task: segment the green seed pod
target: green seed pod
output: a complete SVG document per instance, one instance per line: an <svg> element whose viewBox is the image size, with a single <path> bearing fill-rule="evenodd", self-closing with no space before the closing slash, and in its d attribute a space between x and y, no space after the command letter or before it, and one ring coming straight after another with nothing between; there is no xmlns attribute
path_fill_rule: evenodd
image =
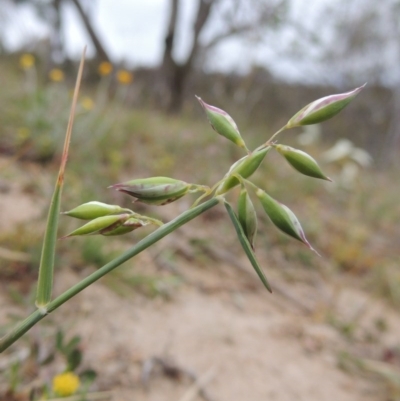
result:
<svg viewBox="0 0 400 401"><path fill-rule="evenodd" d="M265 211L271 220L274 225L286 234L302 242L311 250L318 254L312 247L306 238L303 230L300 223L294 213L286 206L280 203L268 195L265 191L259 189L256 190L256 194L260 201Z"/></svg>
<svg viewBox="0 0 400 401"><path fill-rule="evenodd" d="M216 195L220 195L225 193L231 189L239 184L239 180L234 176L237 175L244 177L242 178L247 178L251 176L258 168L268 152L272 148L269 146L258 150L254 151L248 155L242 158L232 165L221 184L218 187L216 191Z"/></svg>
<svg viewBox="0 0 400 401"><path fill-rule="evenodd" d="M303 108L292 117L287 124L285 128L292 128L297 126L308 125L319 123L329 119L337 114L355 98L360 91L364 88L366 84L349 92L341 94L331 95L317 100L309 104Z"/></svg>
<svg viewBox="0 0 400 401"><path fill-rule="evenodd" d="M113 230L121 226L130 218L130 214L122 214L118 215L112 215L99 217L89 222L65 236L60 239L67 238L73 236L79 236L90 235L101 234L102 231Z"/></svg>
<svg viewBox="0 0 400 401"><path fill-rule="evenodd" d="M127 211L127 209L124 209L117 205L111 205L96 201L92 201L83 204L69 211L60 213L72 217L85 220L90 220L107 215L121 213Z"/></svg>
<svg viewBox="0 0 400 401"><path fill-rule="evenodd" d="M254 250L254 243L257 230L257 217L254 206L251 200L245 187L242 186L238 201L238 217L239 221L248 240L253 250Z"/></svg>
<svg viewBox="0 0 400 401"><path fill-rule="evenodd" d="M284 145L274 145L275 149L282 155L283 155L292 167L304 175L325 180L332 181L330 178L324 175L316 161L311 156L304 152L300 150Z"/></svg>
<svg viewBox="0 0 400 401"><path fill-rule="evenodd" d="M223 136L234 143L240 147L247 149L246 145L241 136L236 124L230 115L224 111L218 108L208 104L203 101L200 97L196 96L197 100L198 100L205 111L208 119L213 129L219 134Z"/></svg>
<svg viewBox="0 0 400 401"><path fill-rule="evenodd" d="M99 234L103 235L104 236L113 236L122 235L131 232L136 229L144 226L150 224L149 222L137 219L138 218L131 217L130 218L123 223L123 224L116 227L108 227L100 231Z"/></svg>
<svg viewBox="0 0 400 401"><path fill-rule="evenodd" d="M192 185L182 181L166 177L151 177L153 178L138 179L113 185L110 187L118 191L126 193L134 197L136 201L154 205L164 205L172 202L182 197L187 194Z"/></svg>

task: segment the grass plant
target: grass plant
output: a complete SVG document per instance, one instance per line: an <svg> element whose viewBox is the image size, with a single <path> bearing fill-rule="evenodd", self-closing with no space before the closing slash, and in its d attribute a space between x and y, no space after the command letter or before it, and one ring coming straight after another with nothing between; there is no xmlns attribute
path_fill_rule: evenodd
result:
<svg viewBox="0 0 400 401"><path fill-rule="evenodd" d="M46 316L80 292L119 266L140 253L180 227L218 205L223 204L228 213L240 242L253 267L266 288L272 292L272 287L267 280L255 254L253 243L255 232L251 232L250 227L257 227L256 221L257 217L251 202L238 202L238 213L227 198L227 194L240 185L242 194L248 195L248 191L257 197L271 222L284 233L306 245L309 249L313 250L298 219L290 209L273 198L253 182L249 180L260 166L266 156L277 147L276 140L279 134L285 130L305 125L319 123L334 116L352 100L361 91L363 86L345 94L328 96L311 103L297 113L267 141L252 150L248 148L234 120L223 110L199 100L213 129L220 135L236 144L244 156L232 164L228 172L211 187L162 176L139 178L113 185L112 189L133 196L135 202L160 206L173 202L191 193L200 194L193 206L167 223L160 225L156 219L136 212L127 208L96 201L87 202L66 213L72 217L89 221L82 226L61 238L67 241L70 236L102 235L106 236L123 235L150 223L161 226L120 255L113 259L54 299L52 293L61 198L74 120L76 113L79 89L82 76L84 55L83 54L76 83L60 166L53 195L50 203L40 262L35 311L16 326L0 340L0 352L4 351ZM285 147L284 157L295 170L302 174L319 178L326 179L315 160L305 153L290 147ZM61 74L54 75L52 80L60 80ZM116 162L111 158L108 162Z"/></svg>

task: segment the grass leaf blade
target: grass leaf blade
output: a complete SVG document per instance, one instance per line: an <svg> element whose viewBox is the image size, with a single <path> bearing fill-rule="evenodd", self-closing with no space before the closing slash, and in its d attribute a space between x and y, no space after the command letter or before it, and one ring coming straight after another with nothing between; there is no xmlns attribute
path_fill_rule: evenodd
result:
<svg viewBox="0 0 400 401"><path fill-rule="evenodd" d="M57 238L58 219L60 208L62 187L57 184L52 198L49 210L46 229L44 237L40 263L38 282L36 300L36 306L39 308L44 308L50 302L51 298L53 282L54 261L55 257L55 250Z"/></svg>
<svg viewBox="0 0 400 401"><path fill-rule="evenodd" d="M82 77L86 46L83 51L76 82L66 134L59 172L54 192L52 198L49 210L43 244L40 263L36 299L36 306L41 310L43 314L46 314L46 307L51 300L52 294L55 254L55 250L57 238L58 218L60 211L61 197L64 180L65 168L68 157L69 147L79 90Z"/></svg>
<svg viewBox="0 0 400 401"><path fill-rule="evenodd" d="M239 240L248 258L251 263L257 274L268 291L272 293L272 290L267 279L258 263L254 253L248 240L247 239L242 227L232 207L229 203L225 201L224 204L226 208L231 219L237 234Z"/></svg>

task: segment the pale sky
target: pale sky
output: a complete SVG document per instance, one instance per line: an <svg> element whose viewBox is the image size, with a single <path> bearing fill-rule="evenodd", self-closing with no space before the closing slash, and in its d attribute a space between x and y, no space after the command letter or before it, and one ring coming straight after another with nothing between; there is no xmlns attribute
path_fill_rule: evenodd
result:
<svg viewBox="0 0 400 401"><path fill-rule="evenodd" d="M262 42L250 44L241 39L231 39L222 43L209 54L205 64L208 70L221 70L229 72L245 72L253 65L264 65L277 76L285 79L305 82L326 81L340 83L340 74L335 76L335 70L327 73L319 68L314 59L321 47L336 46L332 36L332 18L321 14L320 10L327 5L333 10L345 5L344 13L357 13L360 5L367 5L366 0L352 0L347 3L337 0L291 0L290 20L304 24L315 37L322 43L318 46L304 46L307 42L291 24L287 24L283 30L278 33L269 31ZM162 57L163 36L169 12L169 0L89 0L85 4L93 2L90 14L93 24L107 51L115 62L124 62L130 67L158 65ZM38 19L29 5L16 8L10 6L10 0L0 0L0 33L8 49L17 49L27 45L35 37L42 37L48 34L46 25ZM72 4L66 3L64 10L64 27L68 55L79 59L84 44L89 44L89 57L92 51L89 39ZM177 57L185 58L191 42L189 26L194 16L197 0L182 0L178 31ZM218 28L218 16L213 15L203 34L205 38L210 37ZM286 50L290 44L293 50L293 54L297 52L297 58L288 57ZM385 0L382 6L392 0Z"/></svg>
<svg viewBox="0 0 400 401"><path fill-rule="evenodd" d="M119 62L124 61L131 66L155 66L160 62L162 55L163 36L169 11L169 0L95 0L90 14L94 25L106 49L114 61ZM267 65L282 75L296 76L296 69L291 68L291 64L277 59L273 35L267 43L249 45L241 40L234 39L226 41L215 49L208 59L206 64L208 69L230 71L244 72L253 64ZM4 42L9 49L16 49L28 44L33 37L42 37L48 34L46 26L36 16L30 5L19 7L17 13L14 7L7 7L8 0L0 0L0 23L3 27ZM78 58L84 45L89 44L89 56L92 51L89 39L77 15L73 5L67 4L64 9L64 31L66 35L66 45L68 54L73 57ZM186 55L190 44L191 37L187 33L197 5L197 0L184 0L181 4L180 24L179 29L182 34L178 36L177 56L183 59ZM304 7L311 3L306 0L294 0L294 13L304 12ZM210 36L218 21L210 21L204 34ZM313 0L314 7L309 7L309 16L319 8L314 6L323 0ZM290 29L284 36L280 36L280 40L290 40Z"/></svg>

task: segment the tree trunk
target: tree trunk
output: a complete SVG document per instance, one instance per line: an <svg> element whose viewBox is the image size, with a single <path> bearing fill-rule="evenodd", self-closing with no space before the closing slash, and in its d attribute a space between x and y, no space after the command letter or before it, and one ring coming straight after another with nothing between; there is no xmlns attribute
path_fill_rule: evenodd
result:
<svg viewBox="0 0 400 401"><path fill-rule="evenodd" d="M52 3L54 11L54 19L52 23L52 34L50 39L51 53L51 58L58 63L60 63L64 60L65 56L63 40L62 34L61 11L61 4L62 0L53 0Z"/></svg>
<svg viewBox="0 0 400 401"><path fill-rule="evenodd" d="M164 94L163 98L164 102L164 107L168 112L177 113L182 109L187 81L191 74L196 56L200 47L199 38L201 32L210 14L212 6L216 0L199 0L199 4L193 29L193 43L189 54L185 62L181 64L176 62L173 56L173 51L176 28L179 5L179 0L171 0L171 12L167 32L165 38L164 56L161 71L163 83Z"/></svg>
<svg viewBox="0 0 400 401"><path fill-rule="evenodd" d="M173 86L171 83L176 79L174 77L177 65L173 57L173 52L179 8L179 0L170 0L170 15L167 29L164 40L164 50L163 59L159 73L158 84L156 88L156 101L159 107L168 110L172 96Z"/></svg>
<svg viewBox="0 0 400 401"><path fill-rule="evenodd" d="M107 53L92 26L91 22L85 12L79 0L71 0L76 7L78 12L87 31L95 48L97 55L101 61L111 61Z"/></svg>

